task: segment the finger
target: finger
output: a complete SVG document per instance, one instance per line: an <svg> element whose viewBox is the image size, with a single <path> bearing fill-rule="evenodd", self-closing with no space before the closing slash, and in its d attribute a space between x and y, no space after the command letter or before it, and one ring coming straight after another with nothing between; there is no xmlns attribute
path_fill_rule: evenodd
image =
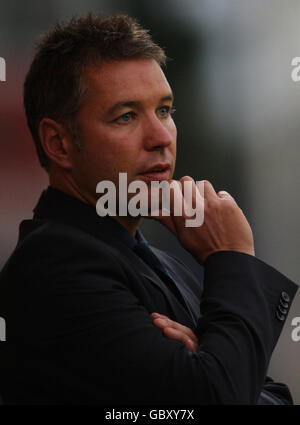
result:
<svg viewBox="0 0 300 425"><path fill-rule="evenodd" d="M149 217L158 221L165 226L172 232L176 234L176 225L174 222L174 215L182 215L182 196L181 185L178 181L170 179L166 182L164 182L167 185L163 185L160 193L161 195L159 209L158 211L156 210L157 215Z"/></svg>
<svg viewBox="0 0 300 425"><path fill-rule="evenodd" d="M184 333L176 329L170 327L166 327L162 329L164 333L168 338L176 340L182 342L190 351L195 352L197 351L198 346L197 342L196 342L192 340Z"/></svg>
<svg viewBox="0 0 300 425"><path fill-rule="evenodd" d="M160 208L158 208L160 209L154 213L156 214L150 214L142 217L149 220L150 219L152 219L156 221L161 223L162 225L166 227L173 233L177 232L176 231L176 229L174 225L172 217L170 216L170 212L167 210Z"/></svg>
<svg viewBox="0 0 300 425"><path fill-rule="evenodd" d="M182 227L182 222L184 215L184 200L181 181L173 180L168 180L168 186L165 187L164 194L164 200L166 204L166 209L169 213L169 217L166 219L161 219L162 223L166 225L176 236Z"/></svg>
<svg viewBox="0 0 300 425"><path fill-rule="evenodd" d="M222 190L218 192L217 195L219 198L220 199L224 201L231 202L238 206L238 205L235 199L229 192Z"/></svg>
<svg viewBox="0 0 300 425"><path fill-rule="evenodd" d="M199 215L204 209L204 182L198 182L200 181L195 182L191 177L185 176L180 179L182 186L183 197L184 203L184 217L186 218L188 217L193 218L192 222L195 221L195 217L200 219ZM184 224L191 223L191 221L186 220Z"/></svg>
<svg viewBox="0 0 300 425"><path fill-rule="evenodd" d="M213 186L208 180L204 180L204 197L207 198L216 198L217 196L216 192Z"/></svg>
<svg viewBox="0 0 300 425"><path fill-rule="evenodd" d="M167 320L169 322L165 322L169 324L170 322L171 324L171 319L167 316L156 312L152 312L154 313L151 313L151 316L154 318L158 318Z"/></svg>
<svg viewBox="0 0 300 425"><path fill-rule="evenodd" d="M222 191L218 191L217 195L219 198L228 199L234 199L227 191L221 190Z"/></svg>
<svg viewBox="0 0 300 425"><path fill-rule="evenodd" d="M174 321L173 321L166 317L158 317L154 319L153 323L158 327L163 328L167 327L172 328L184 334L196 343L198 341L198 339L191 329Z"/></svg>
<svg viewBox="0 0 300 425"><path fill-rule="evenodd" d="M191 209L195 209L196 207L196 202L197 188L193 178L189 176L185 176L180 179L180 181L182 185L182 189L184 205L184 211L187 216L191 216Z"/></svg>
<svg viewBox="0 0 300 425"><path fill-rule="evenodd" d="M171 217L181 217L183 214L183 210L184 202L183 197L182 186L181 181L174 180L170 180L169 183L170 185L168 191L165 192L165 196L167 201L170 214Z"/></svg>

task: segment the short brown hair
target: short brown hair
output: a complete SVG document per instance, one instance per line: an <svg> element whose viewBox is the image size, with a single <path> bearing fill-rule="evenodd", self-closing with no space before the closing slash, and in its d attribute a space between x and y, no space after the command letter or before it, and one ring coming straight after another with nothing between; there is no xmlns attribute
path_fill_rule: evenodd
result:
<svg viewBox="0 0 300 425"><path fill-rule="evenodd" d="M80 18L73 17L69 22L56 24L55 28L43 36L37 47L37 51L25 80L24 87L24 104L28 126L32 135L41 165L48 171L49 159L44 151L39 138L38 131L40 121L45 117L51 118L66 126L75 139L77 135L76 119L79 110L82 105L86 88L83 82L83 75L86 67L90 65L98 65L104 60L120 60L128 58L137 58L142 57L154 59L161 65L165 65L166 57L163 49L153 42L147 30L141 27L137 21L126 15L121 14L109 17L104 15L89 14Z"/></svg>

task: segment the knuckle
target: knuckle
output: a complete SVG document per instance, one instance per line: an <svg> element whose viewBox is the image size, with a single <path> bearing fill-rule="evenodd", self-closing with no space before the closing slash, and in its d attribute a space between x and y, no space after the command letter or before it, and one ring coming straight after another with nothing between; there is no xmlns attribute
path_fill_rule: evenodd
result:
<svg viewBox="0 0 300 425"><path fill-rule="evenodd" d="M164 323L166 327L173 327L174 326L173 322L166 318L162 319L164 320Z"/></svg>

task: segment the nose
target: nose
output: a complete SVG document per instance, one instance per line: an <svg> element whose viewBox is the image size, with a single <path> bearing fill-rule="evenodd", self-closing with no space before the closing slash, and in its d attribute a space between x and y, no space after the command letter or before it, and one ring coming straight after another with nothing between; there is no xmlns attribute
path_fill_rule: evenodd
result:
<svg viewBox="0 0 300 425"><path fill-rule="evenodd" d="M156 116L148 117L145 121L143 127L143 135L144 145L145 149L150 151L153 150L162 150L168 147L174 140L174 133L176 133L176 128L174 123L172 122L171 126L167 125L166 121L161 120Z"/></svg>

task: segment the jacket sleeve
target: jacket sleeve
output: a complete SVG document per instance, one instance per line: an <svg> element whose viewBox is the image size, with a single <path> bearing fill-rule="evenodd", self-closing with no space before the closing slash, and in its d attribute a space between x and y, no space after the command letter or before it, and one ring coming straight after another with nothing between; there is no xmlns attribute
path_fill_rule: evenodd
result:
<svg viewBox="0 0 300 425"><path fill-rule="evenodd" d="M201 306L201 311L203 315L198 324L198 332L208 351L213 354L222 366L230 381L233 391L243 391L242 380L250 385L256 385L257 398L264 383L267 367L274 348L279 337L293 297L298 287L273 268L253 256L229 251L224 251L212 255L207 259L205 267L204 291ZM237 367L233 368L232 356L236 357L237 352L248 359L243 368L238 367L243 363L240 356ZM247 339L241 338L240 326L246 326L245 330L248 335ZM286 307L284 316L280 310L280 306L284 301ZM222 348L227 346L227 354L220 357ZM250 403L250 399L244 399L243 403ZM224 324L228 322L230 332ZM220 348L216 346L216 343L222 344ZM233 344L227 345L231 339ZM233 318L234 322L229 324Z"/></svg>
<svg viewBox="0 0 300 425"><path fill-rule="evenodd" d="M259 397L257 404L260 405L294 405L293 400L290 392L288 387L284 384L275 382L269 377L267 377L264 385Z"/></svg>

